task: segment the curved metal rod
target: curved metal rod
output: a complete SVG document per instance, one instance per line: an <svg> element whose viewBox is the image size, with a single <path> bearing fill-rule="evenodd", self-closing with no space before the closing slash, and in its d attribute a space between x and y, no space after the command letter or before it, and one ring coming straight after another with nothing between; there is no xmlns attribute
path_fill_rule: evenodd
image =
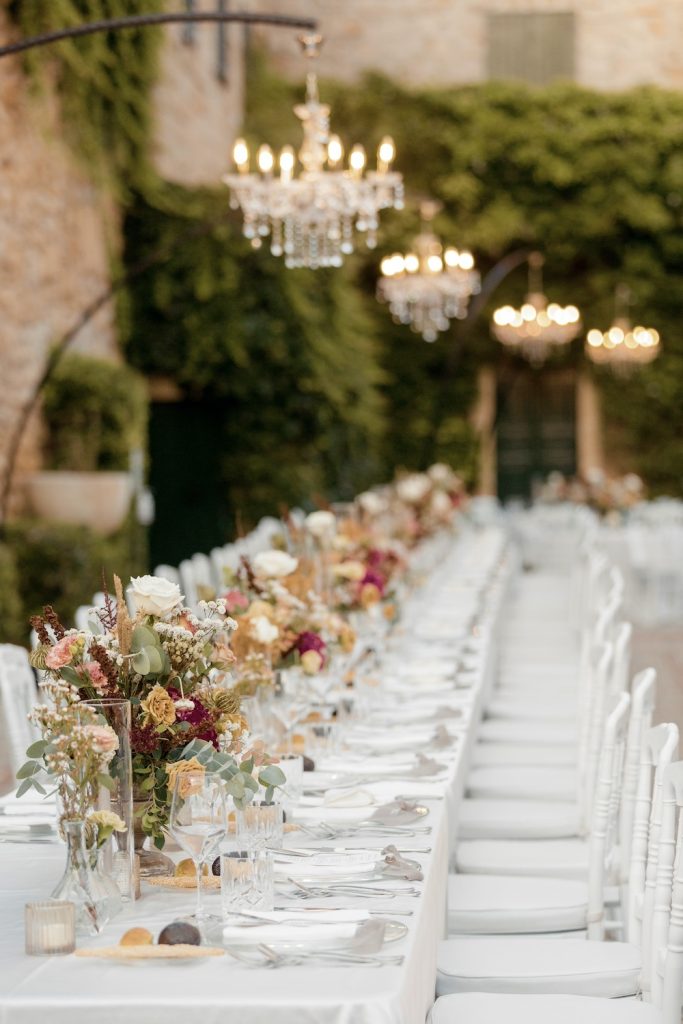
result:
<svg viewBox="0 0 683 1024"><path fill-rule="evenodd" d="M146 14L108 19L68 27L18 41L0 48L0 58L67 39L80 37L100 32L173 23L193 23L202 22L251 24L314 31L319 27L316 19L281 15L234 12L196 12Z"/></svg>

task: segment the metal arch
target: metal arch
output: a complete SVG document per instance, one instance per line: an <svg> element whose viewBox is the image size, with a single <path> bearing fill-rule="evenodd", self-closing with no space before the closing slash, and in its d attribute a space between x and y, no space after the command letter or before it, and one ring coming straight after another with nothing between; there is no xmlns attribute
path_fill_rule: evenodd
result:
<svg viewBox="0 0 683 1024"><path fill-rule="evenodd" d="M173 23L193 23L202 22L225 23L239 23L247 25L268 25L274 27L296 29L315 32L319 26L315 19L263 13L261 14L241 12L197 12L164 13L150 14L108 19L73 26L20 40L0 48L0 58L57 42L65 39L76 38L100 32Z"/></svg>

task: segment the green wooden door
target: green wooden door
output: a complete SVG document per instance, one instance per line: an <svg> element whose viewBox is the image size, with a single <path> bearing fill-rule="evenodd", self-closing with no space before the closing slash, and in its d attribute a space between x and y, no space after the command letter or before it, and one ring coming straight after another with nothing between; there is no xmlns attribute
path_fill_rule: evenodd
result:
<svg viewBox="0 0 683 1024"><path fill-rule="evenodd" d="M576 418L576 381L572 371L534 371L530 369L518 372L510 385L498 388L497 453L498 493L501 500L520 499L528 500L532 496L533 488L555 470L571 477L576 471L576 445L575 440Z"/></svg>
<svg viewBox="0 0 683 1024"><path fill-rule="evenodd" d="M223 408L206 401L195 402L152 403L150 419L150 485L155 497L156 517L150 531L150 559L152 567L161 563L175 565L196 552L209 552L211 548L232 539L234 526L227 504L222 462L222 446L216 434L216 423L221 423L224 417Z"/></svg>

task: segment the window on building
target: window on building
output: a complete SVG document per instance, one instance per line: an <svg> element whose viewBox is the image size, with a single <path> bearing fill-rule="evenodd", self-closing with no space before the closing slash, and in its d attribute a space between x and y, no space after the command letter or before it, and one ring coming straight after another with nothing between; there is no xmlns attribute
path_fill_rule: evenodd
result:
<svg viewBox="0 0 683 1024"><path fill-rule="evenodd" d="M193 45L195 41L197 25L195 22L188 22L182 25L181 35L182 41L185 45ZM196 4L196 0L185 0L185 8L187 13L194 13L197 9Z"/></svg>
<svg viewBox="0 0 683 1024"><path fill-rule="evenodd" d="M573 79L575 75L575 18L573 12L531 12L527 13L493 13L488 16L488 77L494 79L513 79L543 85L557 79Z"/></svg>
<svg viewBox="0 0 683 1024"><path fill-rule="evenodd" d="M217 62L216 73L219 80L224 83L228 82L229 60L228 24L219 22L217 26ZM219 0L217 7L218 12L223 13L227 13L228 7L228 0Z"/></svg>

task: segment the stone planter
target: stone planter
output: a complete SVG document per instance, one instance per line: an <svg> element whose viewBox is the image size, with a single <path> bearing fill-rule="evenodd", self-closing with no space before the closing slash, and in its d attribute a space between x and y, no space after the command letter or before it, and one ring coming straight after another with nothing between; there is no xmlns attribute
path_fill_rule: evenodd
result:
<svg viewBox="0 0 683 1024"><path fill-rule="evenodd" d="M42 471L30 475L27 480L28 495L33 511L41 518L49 521L89 527L104 535L111 534L121 526L129 510L132 494L132 483L129 473L112 471L92 472L62 471Z"/></svg>

